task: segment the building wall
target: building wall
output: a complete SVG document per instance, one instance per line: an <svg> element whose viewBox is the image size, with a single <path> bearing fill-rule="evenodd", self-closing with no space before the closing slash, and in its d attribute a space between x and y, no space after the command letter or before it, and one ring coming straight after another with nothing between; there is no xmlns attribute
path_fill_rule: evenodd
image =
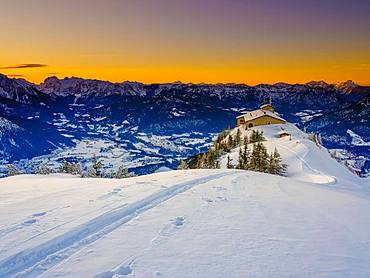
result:
<svg viewBox="0 0 370 278"><path fill-rule="evenodd" d="M244 119L242 116L241 118L237 118L237 127L245 123Z"/></svg>
<svg viewBox="0 0 370 278"><path fill-rule="evenodd" d="M267 125L272 124L283 124L287 122L268 116L267 115L260 117L256 119L255 119L245 122L246 126L249 127L249 124L253 124L253 126Z"/></svg>

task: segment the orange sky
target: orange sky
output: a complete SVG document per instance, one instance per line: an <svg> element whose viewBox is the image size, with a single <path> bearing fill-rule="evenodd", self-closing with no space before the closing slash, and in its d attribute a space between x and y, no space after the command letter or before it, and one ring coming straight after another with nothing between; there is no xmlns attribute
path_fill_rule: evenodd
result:
<svg viewBox="0 0 370 278"><path fill-rule="evenodd" d="M252 84L277 82L302 83L312 80L323 80L333 83L350 79L360 84L370 85L370 1L323 0L319 1L267 0L254 1L250 0L142 0L138 1L124 0L78 0L74 1L22 0L2 0L0 12L1 39L0 48L0 73L24 78L37 83L51 75L60 77L75 76L115 81L133 80L147 83L181 81L186 82L205 83L231 82ZM22 64L44 64L44 67L32 65L16 68Z"/></svg>

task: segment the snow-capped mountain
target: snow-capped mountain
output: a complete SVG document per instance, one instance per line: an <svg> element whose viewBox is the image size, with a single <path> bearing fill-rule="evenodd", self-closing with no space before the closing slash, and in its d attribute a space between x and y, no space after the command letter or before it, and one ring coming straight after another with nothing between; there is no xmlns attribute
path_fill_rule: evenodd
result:
<svg viewBox="0 0 370 278"><path fill-rule="evenodd" d="M134 95L141 95L145 92L143 89L143 84L135 82L129 82L115 83L104 81L87 79L77 78L78 77L65 78L61 80L56 77L49 77L37 87L46 94L63 97L71 96L77 98L87 98L92 96L99 97L106 97L112 95L119 95L123 96Z"/></svg>
<svg viewBox="0 0 370 278"><path fill-rule="evenodd" d="M346 95L349 99L358 101L362 99L363 97L370 96L370 87L368 86L360 86L355 83L351 80L341 83L337 84L336 87L339 91Z"/></svg>
<svg viewBox="0 0 370 278"><path fill-rule="evenodd" d="M26 81L21 79L11 79L4 75L0 73L0 99L5 99L0 102L1 105L5 100L15 101L19 103L28 104L34 104L41 101L47 97L33 85Z"/></svg>
<svg viewBox="0 0 370 278"><path fill-rule="evenodd" d="M87 161L95 154L100 155L108 167L123 164L140 174L150 172L161 166L176 167L179 159L198 153L206 149L216 134L229 125L234 126L236 116L243 111L256 109L259 105L271 99L277 111L286 119L302 128L307 127L308 131L322 133L324 144L337 149L350 149L351 154L364 156L365 161L369 159L369 152L362 147L353 145L346 130L352 130L365 141L369 141L369 123L366 117L366 110L369 104L365 100L369 92L366 87L357 86L353 94L340 91L337 86L319 82L311 82L307 84L293 84L279 83L272 85L264 84L253 86L238 84L184 84L180 82L164 84L144 84L133 82L113 83L104 81L73 78L59 79L55 77L47 78L39 87L20 80L2 76L0 104L0 116L25 130L24 135L13 139L19 147L14 149L8 141L2 141L4 151L0 159L3 163L16 161L21 166L30 169L42 161L49 161L50 165L57 165L64 159ZM21 141L31 143L27 150L21 147ZM364 166L363 173L369 170L368 166ZM349 126L355 123L355 128Z"/></svg>
<svg viewBox="0 0 370 278"><path fill-rule="evenodd" d="M358 85L351 80L347 80L347 81L337 84L336 87L341 91L345 93L350 93L355 89L359 87Z"/></svg>

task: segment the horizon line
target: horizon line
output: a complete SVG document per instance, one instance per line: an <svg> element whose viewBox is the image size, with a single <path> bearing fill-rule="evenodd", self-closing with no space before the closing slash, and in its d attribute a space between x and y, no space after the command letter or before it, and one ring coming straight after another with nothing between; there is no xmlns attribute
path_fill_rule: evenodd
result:
<svg viewBox="0 0 370 278"><path fill-rule="evenodd" d="M24 80L35 85L41 85L46 79L55 77L59 80L77 78L75 79L91 80L95 81L108 82L114 84L118 84L127 82L136 83L140 83L144 85L169 84L174 84L178 83L186 85L242 85L246 86L253 87L261 85L275 85L279 84L296 85L306 85L312 82L323 82L329 85L333 85L335 86L347 82L352 82L359 86L366 87L370 86L370 84L359 83L354 81L352 79L348 79L344 81L332 82L328 82L324 80L312 80L305 82L299 83L301 82L295 82L291 83L284 81L280 81L272 83L262 82L261 83L249 84L242 82L195 82L178 80L163 82L146 82L135 80L131 80L113 81L105 79L88 78L77 76L70 76L58 77L58 73L47 77L41 82L39 83L31 81L25 76L19 75L19 77L10 74L0 73L10 79L18 79Z"/></svg>

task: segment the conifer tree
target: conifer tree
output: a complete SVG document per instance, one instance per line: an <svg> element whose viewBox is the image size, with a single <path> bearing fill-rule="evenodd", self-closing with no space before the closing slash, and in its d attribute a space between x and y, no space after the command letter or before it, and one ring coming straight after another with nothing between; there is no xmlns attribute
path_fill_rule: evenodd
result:
<svg viewBox="0 0 370 278"><path fill-rule="evenodd" d="M73 163L69 162L66 160L65 159L59 169L59 172L64 173L75 175L82 175L81 163Z"/></svg>
<svg viewBox="0 0 370 278"><path fill-rule="evenodd" d="M239 148L239 152L238 159L237 167L235 168L239 169L243 169L245 168L244 163L244 159L243 152L241 148Z"/></svg>
<svg viewBox="0 0 370 278"><path fill-rule="evenodd" d="M265 139L263 135L263 131L259 132L261 131L256 130L252 130L252 133L250 138L250 142L252 143L261 142L259 141L264 141Z"/></svg>
<svg viewBox="0 0 370 278"><path fill-rule="evenodd" d="M268 156L267 151L263 144L261 143L257 143L253 145L253 149L252 154L250 159L249 168L252 170L262 172L268 172Z"/></svg>
<svg viewBox="0 0 370 278"><path fill-rule="evenodd" d="M247 144L244 144L243 159L243 164L244 168L243 169L247 170L249 169L250 155L249 151L248 146Z"/></svg>
<svg viewBox="0 0 370 278"><path fill-rule="evenodd" d="M252 130L251 136L250 137L250 141L251 143L255 143L259 141L257 140L258 132L259 131Z"/></svg>
<svg viewBox="0 0 370 278"><path fill-rule="evenodd" d="M275 147L275 149L273 155L275 165L276 171L275 169L275 174L280 175L284 175L286 173L287 165L282 163L282 159L280 154L279 153Z"/></svg>
<svg viewBox="0 0 370 278"><path fill-rule="evenodd" d="M95 176L99 177L103 176L102 175L101 169L103 168L103 164L102 161L101 161L97 158L95 154L93 156L92 163L92 167L94 171Z"/></svg>
<svg viewBox="0 0 370 278"><path fill-rule="evenodd" d="M227 151L229 151L233 148L234 144L234 141L231 135L228 136L227 145Z"/></svg>
<svg viewBox="0 0 370 278"><path fill-rule="evenodd" d="M21 172L18 167L13 164L9 164L5 167L7 168L7 172L8 176L13 176L22 174L21 173Z"/></svg>
<svg viewBox="0 0 370 278"><path fill-rule="evenodd" d="M215 158L215 154L213 149L211 148L210 147L206 154L205 161L206 159L206 168L213 168Z"/></svg>
<svg viewBox="0 0 370 278"><path fill-rule="evenodd" d="M189 167L185 160L181 160L178 167L179 170L184 170L189 168Z"/></svg>
<svg viewBox="0 0 370 278"><path fill-rule="evenodd" d="M244 138L243 142L244 140L244 145L247 145L249 143L249 139L247 134L246 136L245 134Z"/></svg>
<svg viewBox="0 0 370 278"><path fill-rule="evenodd" d="M235 140L235 144L236 146L240 145L241 141L241 132L239 128L238 127Z"/></svg>
<svg viewBox="0 0 370 278"><path fill-rule="evenodd" d="M40 165L36 170L35 173L41 175L48 175L52 173L53 172L49 167L48 168L46 164L44 164Z"/></svg>
<svg viewBox="0 0 370 278"><path fill-rule="evenodd" d="M232 164L231 163L232 160L228 154L227 159L227 168L229 169L233 169L234 168Z"/></svg>
<svg viewBox="0 0 370 278"><path fill-rule="evenodd" d="M266 147L261 143L257 143L260 145L259 156L260 154L260 162L259 169L257 169L261 172L267 173L268 171L268 155Z"/></svg>
<svg viewBox="0 0 370 278"><path fill-rule="evenodd" d="M257 170L257 165L259 165L259 157L258 146L257 144L253 144L253 148L252 153L250 158L249 169L255 171Z"/></svg>
<svg viewBox="0 0 370 278"><path fill-rule="evenodd" d="M114 173L113 178L119 179L132 177L136 176L135 174L128 171L128 169L123 166L120 166L116 172Z"/></svg>
<svg viewBox="0 0 370 278"><path fill-rule="evenodd" d="M274 158L274 155L271 153L269 156L269 168L268 172L271 174L276 174L277 169L276 164L276 162Z"/></svg>

